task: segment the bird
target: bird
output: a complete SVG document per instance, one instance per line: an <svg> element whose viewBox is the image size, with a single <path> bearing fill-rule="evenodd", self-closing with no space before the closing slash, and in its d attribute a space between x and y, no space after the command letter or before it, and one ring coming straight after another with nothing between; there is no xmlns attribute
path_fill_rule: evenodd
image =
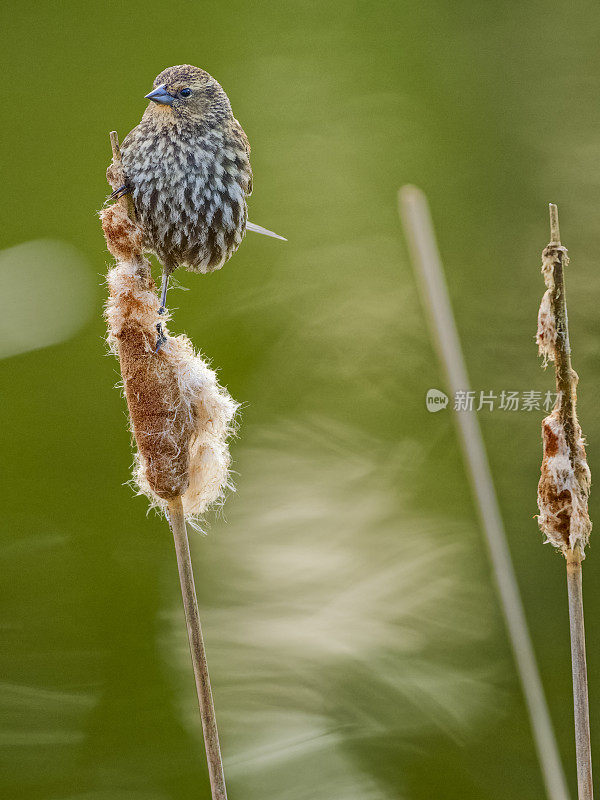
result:
<svg viewBox="0 0 600 800"><path fill-rule="evenodd" d="M160 312L165 314L169 276L180 266L194 272L207 273L220 269L237 250L248 230L286 241L284 237L248 221L247 199L252 193L253 177L250 161L250 146L244 130L233 114L230 101L222 86L206 70L186 64L168 67L155 78L152 90L145 97L149 102L140 122L124 139L120 147L125 183L112 193L112 199L131 193L137 220L143 230L143 249L156 255L163 267ZM159 324L157 350L165 341Z"/></svg>

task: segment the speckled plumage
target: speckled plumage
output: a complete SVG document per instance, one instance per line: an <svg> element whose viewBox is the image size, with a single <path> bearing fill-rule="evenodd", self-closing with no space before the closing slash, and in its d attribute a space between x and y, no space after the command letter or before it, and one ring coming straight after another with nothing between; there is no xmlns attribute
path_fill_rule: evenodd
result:
<svg viewBox="0 0 600 800"><path fill-rule="evenodd" d="M154 81L154 87L164 86L174 99L172 105L160 105L150 101L139 125L130 132L122 143L122 156L127 182L132 194L138 219L144 232L144 248L156 254L168 274L180 266L199 272L209 272L221 268L239 246L245 234L247 218L246 197L252 192L252 173L249 159L250 147L243 129L233 115L228 97L216 80L203 70L188 64L165 69ZM179 92L190 89L192 95L185 99Z"/></svg>

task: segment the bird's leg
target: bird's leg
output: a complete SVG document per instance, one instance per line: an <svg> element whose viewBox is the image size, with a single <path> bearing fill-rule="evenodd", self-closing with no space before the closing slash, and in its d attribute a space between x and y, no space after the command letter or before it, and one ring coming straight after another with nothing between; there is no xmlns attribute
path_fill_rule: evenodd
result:
<svg viewBox="0 0 600 800"><path fill-rule="evenodd" d="M159 310L159 314L164 314L166 310L166 303L167 293L169 285L169 280L170 272L167 268L163 268L161 288L161 304Z"/></svg>
<svg viewBox="0 0 600 800"><path fill-rule="evenodd" d="M161 298L159 311L158 313L162 315L166 313L166 302L170 273L169 267L163 267L161 289ZM159 351L161 347L165 344L167 340L164 334L162 323L158 323L156 326L158 337L157 343L155 349L155 353Z"/></svg>

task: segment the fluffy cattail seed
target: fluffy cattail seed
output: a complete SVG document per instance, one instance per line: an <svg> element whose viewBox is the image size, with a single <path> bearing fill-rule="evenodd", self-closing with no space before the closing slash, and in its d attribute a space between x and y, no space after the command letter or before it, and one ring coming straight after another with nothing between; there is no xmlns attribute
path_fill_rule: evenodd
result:
<svg viewBox="0 0 600 800"><path fill-rule="evenodd" d="M193 520L202 515L209 505L222 499L227 488L232 488L229 477L230 459L227 440L232 432L237 405L217 381L216 376L185 336L168 337L159 351L155 352L158 324L166 333L165 322L169 315L159 314L159 303L149 265L142 253L142 231L129 217L126 208L117 204L101 211L102 225L110 251L118 262L108 275L109 297L106 310L109 344L119 359L128 407L137 450L134 478L140 490L156 505L165 510L170 499L181 496L186 519Z"/></svg>
<svg viewBox="0 0 600 800"><path fill-rule="evenodd" d="M542 253L542 272L547 289L542 299L538 315L538 325L536 337L540 356L544 357L544 366L549 361L554 361L557 334L555 310L553 300L555 292L554 267L556 260L560 254L562 266L566 267L569 261L566 248L551 242Z"/></svg>
<svg viewBox="0 0 600 800"><path fill-rule="evenodd" d="M588 512L588 501L591 477L580 427L577 425L574 453L569 448L559 410L556 409L542 421L543 456L540 480L538 486L538 506L540 511L538 522L541 530L551 544L565 552L578 546L582 554L587 544L592 527Z"/></svg>
<svg viewBox="0 0 600 800"><path fill-rule="evenodd" d="M556 370L557 406L542 422L543 457L538 488L539 526L548 541L564 553L577 547L583 557L592 527L588 512L588 501L591 480L583 438L576 412L576 390L578 378L571 366L571 355L568 331L564 278L564 269L569 263L567 249L560 244L556 206L551 205L552 240L542 252L542 272L547 289L542 299L538 316L537 341L540 355L544 357L544 364L553 360Z"/></svg>

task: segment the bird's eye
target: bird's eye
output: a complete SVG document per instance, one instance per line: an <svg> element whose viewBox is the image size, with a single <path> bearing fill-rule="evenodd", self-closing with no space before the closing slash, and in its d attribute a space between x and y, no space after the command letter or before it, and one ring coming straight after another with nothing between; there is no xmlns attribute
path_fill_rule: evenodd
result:
<svg viewBox="0 0 600 800"><path fill-rule="evenodd" d="M191 89L187 88L185 88L181 90L179 94L181 96L186 98L190 96L192 92Z"/></svg>

